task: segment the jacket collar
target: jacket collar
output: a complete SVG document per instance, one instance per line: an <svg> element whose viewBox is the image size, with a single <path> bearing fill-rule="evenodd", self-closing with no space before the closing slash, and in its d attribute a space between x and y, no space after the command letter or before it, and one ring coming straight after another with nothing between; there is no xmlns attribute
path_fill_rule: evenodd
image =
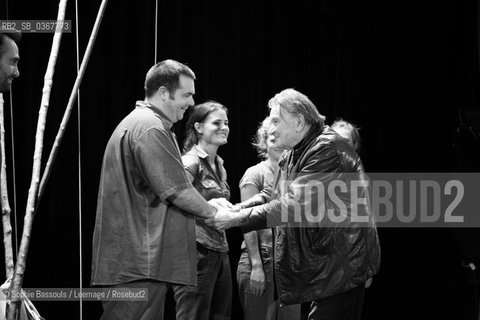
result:
<svg viewBox="0 0 480 320"><path fill-rule="evenodd" d="M319 136L323 130L323 126L317 123L314 123L304 137L297 145L293 147L293 151L294 159L295 159L305 150L312 140Z"/></svg>
<svg viewBox="0 0 480 320"><path fill-rule="evenodd" d="M312 140L319 136L323 130L325 126L318 124L313 124L303 139L288 152L284 152L279 161L278 166L284 168L287 162L291 164L295 163L299 157L305 150Z"/></svg>

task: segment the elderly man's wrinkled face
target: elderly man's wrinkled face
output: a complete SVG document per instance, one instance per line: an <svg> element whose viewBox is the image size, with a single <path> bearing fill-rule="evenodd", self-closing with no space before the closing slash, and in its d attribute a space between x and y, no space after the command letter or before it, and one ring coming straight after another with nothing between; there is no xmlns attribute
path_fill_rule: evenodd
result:
<svg viewBox="0 0 480 320"><path fill-rule="evenodd" d="M289 149L293 148L298 141L299 135L297 131L298 125L298 117L287 112L282 110L279 105L276 105L271 108L270 115L271 125L270 132L275 138L275 142L274 146L277 148L282 148Z"/></svg>
<svg viewBox="0 0 480 320"><path fill-rule="evenodd" d="M19 71L18 67L19 55L17 44L11 39L6 36L3 36L3 43L0 49L0 92L9 92L13 79L19 76Z"/></svg>

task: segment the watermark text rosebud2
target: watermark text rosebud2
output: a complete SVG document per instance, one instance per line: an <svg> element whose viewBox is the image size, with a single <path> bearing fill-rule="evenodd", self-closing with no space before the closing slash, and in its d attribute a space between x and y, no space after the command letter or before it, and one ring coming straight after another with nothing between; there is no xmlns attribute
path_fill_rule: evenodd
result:
<svg viewBox="0 0 480 320"><path fill-rule="evenodd" d="M453 214L464 197L465 189L463 183L459 180L449 180L443 185L436 181L432 180L411 180L407 181L397 180L394 185L389 181L381 180L373 181L372 189L373 205L373 211L376 212L376 221L379 223L387 223L391 221L395 218L401 223L408 224L416 221L422 223L434 223L438 222L449 223L464 223L465 217L460 213ZM455 195L454 199L450 199L445 196Z"/></svg>
<svg viewBox="0 0 480 320"><path fill-rule="evenodd" d="M327 227L370 227L376 224L379 227L480 227L480 215L477 208L480 197L480 173L373 173L361 176L353 173L337 173L299 176L295 180L281 181L275 187L272 199L278 203L267 217L267 226L287 225L291 227L310 227L314 226Z"/></svg>

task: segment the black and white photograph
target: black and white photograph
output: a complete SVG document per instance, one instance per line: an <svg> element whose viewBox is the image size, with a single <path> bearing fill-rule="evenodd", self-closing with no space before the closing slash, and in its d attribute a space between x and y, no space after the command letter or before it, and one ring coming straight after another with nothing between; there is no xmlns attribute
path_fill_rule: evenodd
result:
<svg viewBox="0 0 480 320"><path fill-rule="evenodd" d="M0 0L0 185L3 244L0 248L0 320L440 320L480 320L480 1L342 0L195 0L87 0Z"/></svg>

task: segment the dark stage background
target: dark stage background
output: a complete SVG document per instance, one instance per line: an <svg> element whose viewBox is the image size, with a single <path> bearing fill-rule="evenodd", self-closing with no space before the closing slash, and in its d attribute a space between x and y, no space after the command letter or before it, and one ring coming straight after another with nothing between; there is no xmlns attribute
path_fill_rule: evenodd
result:
<svg viewBox="0 0 480 320"><path fill-rule="evenodd" d="M238 182L246 168L258 162L250 143L258 122L266 116L268 99L284 88L293 87L308 95L330 123L339 116L360 125L363 141L362 158L368 172L421 172L478 171L479 142L465 126L461 127L458 115L462 113L464 121L471 121L471 113L479 110L478 73L478 1L299 0L270 2L205 0L201 1L159 1L158 24L158 61L171 58L187 63L197 74L195 101L214 99L228 106L231 126L230 142L218 151L225 161L232 190L232 202L239 201ZM93 227L100 168L105 145L115 126L134 106L135 100L143 98L144 74L154 62L155 1L116 0L109 3L81 89L82 245L83 286L89 286ZM478 260L478 230L452 232L444 229L379 229L382 251L382 268L366 296L363 319L473 319L467 315L474 307L476 274L461 267L462 259ZM79 287L79 221L77 116L74 111L35 221L23 287L28 288ZM20 78L14 82L13 94L18 225L21 230L31 172L34 138L44 76L53 34L24 34L20 47ZM64 34L55 75L46 129L44 163L47 158L76 76L75 33ZM1 0L0 19L55 19L58 5L56 1ZM79 319L79 304L75 302L35 302L45 319ZM91 0L79 3L81 54L85 50L100 2ZM235 273L242 236L239 230L230 230L231 262ZM98 319L101 313L101 302L83 302L83 319ZM242 318L238 300L233 301L233 320ZM74 1L68 4L66 19L75 20ZM11 150L9 116L7 111L7 149ZM176 125L178 136L182 138L183 122Z"/></svg>

